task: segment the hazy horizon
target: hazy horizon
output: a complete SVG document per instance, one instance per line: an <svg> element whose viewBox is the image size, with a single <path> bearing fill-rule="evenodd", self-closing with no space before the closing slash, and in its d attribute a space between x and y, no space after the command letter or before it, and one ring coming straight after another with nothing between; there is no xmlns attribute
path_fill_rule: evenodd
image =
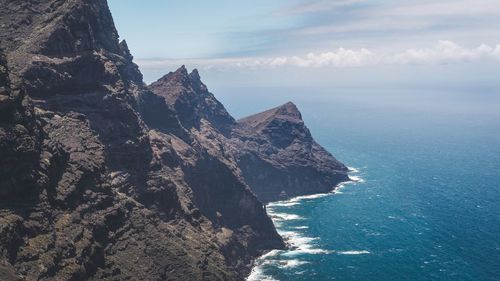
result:
<svg viewBox="0 0 500 281"><path fill-rule="evenodd" d="M308 1L304 0L242 3L221 0L208 3L191 1L181 2L150 1L146 3L127 0L109 0L110 5L120 37L127 41L146 82L150 83L182 65L199 69L203 79L214 93L231 87L262 88L282 87L351 88L381 89L390 88L464 90L498 92L500 88L500 31L495 20L500 16L500 5L497 1L485 0L471 2L466 0L454 1L376 1L354 0L328 1Z"/></svg>

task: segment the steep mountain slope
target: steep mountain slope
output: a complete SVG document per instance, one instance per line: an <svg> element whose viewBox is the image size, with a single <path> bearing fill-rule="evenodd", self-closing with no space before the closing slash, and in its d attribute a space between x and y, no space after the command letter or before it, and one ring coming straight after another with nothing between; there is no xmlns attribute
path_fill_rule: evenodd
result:
<svg viewBox="0 0 500 281"><path fill-rule="evenodd" d="M289 102L278 107L239 120L232 133L235 157L247 183L258 197L264 202L274 201L309 194L330 192L340 182L349 181L347 167L338 161L313 139L310 132L303 122L301 114L293 103Z"/></svg>
<svg viewBox="0 0 500 281"><path fill-rule="evenodd" d="M201 80L198 72L195 68L189 75L184 65L176 71L166 75L150 85L149 89L158 95L164 97L167 104L174 108L178 115L180 122L185 128L189 128L193 127L199 129L201 120L204 119L212 124L215 128L224 133L228 133L229 128L236 123L234 119L229 114L221 103L209 92L207 87Z"/></svg>
<svg viewBox="0 0 500 281"><path fill-rule="evenodd" d="M140 74L124 42L120 43L106 2L101 0L85 0L13 1L1 0L0 23L2 27L0 38L7 59L2 61L0 105L2 109L0 139L1 160L0 213L0 276L2 280L24 279L29 280L240 280L247 273L251 260L265 250L283 247L283 243L261 205L238 175L233 162L209 152L205 147L217 145L203 137L203 146L193 133L183 127L175 110L145 88Z"/></svg>
<svg viewBox="0 0 500 281"><path fill-rule="evenodd" d="M328 152L313 140L310 132L303 122L301 114L295 105L290 102L278 107L235 121L202 82L196 69L189 75L184 66L175 71L168 74L153 83L149 87L153 93L164 98L166 103L174 107L179 115L182 125L191 130L196 135L206 135L209 131L210 139L218 141L221 153L225 154L224 160L229 158L233 160L245 182L258 197L261 201L266 202L280 200L301 195L330 192L341 182L349 181L347 167L338 161Z"/></svg>
<svg viewBox="0 0 500 281"><path fill-rule="evenodd" d="M144 83L125 41L120 42L105 0L0 0L0 170L0 280L242 280L249 271L253 259L264 252L285 247L256 194L264 201L291 196L331 190L336 183L347 179L346 168L315 143L293 103L236 122L202 83L196 70L189 74L184 66L148 87Z"/></svg>

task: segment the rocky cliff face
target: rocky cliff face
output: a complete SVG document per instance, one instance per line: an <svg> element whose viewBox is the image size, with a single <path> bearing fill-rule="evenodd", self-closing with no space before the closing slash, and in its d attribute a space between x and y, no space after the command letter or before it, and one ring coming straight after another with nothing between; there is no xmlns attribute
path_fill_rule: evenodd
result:
<svg viewBox="0 0 500 281"><path fill-rule="evenodd" d="M333 184L333 179L342 180L343 167L330 170L328 154L313 142L307 130L291 117L269 122L236 122L201 82L197 71L189 73L184 67L146 88L125 42L120 42L105 0L68 0L24 1L0 0L0 156L0 280L241 280L248 272L253 259L267 250L283 248L284 244L256 195L260 195L258 185L267 179L273 179L271 188L280 194L284 187L278 187L289 172L313 165L309 178L296 176L289 182L300 182L285 190L290 196L301 192L310 193L316 190L299 191L312 177L323 176L332 178L314 181ZM287 159L293 151L302 151L304 156ZM275 197L260 196L265 202ZM320 169L323 160L326 168Z"/></svg>
<svg viewBox="0 0 500 281"><path fill-rule="evenodd" d="M208 90L206 86L202 81L196 68L189 75L184 65L176 71L168 74L150 85L149 89L159 96L163 97L168 105L175 109L181 123L186 128L193 128L200 129L202 120L206 120L221 133L227 134L232 126L236 123L232 116L231 117L224 107Z"/></svg>
<svg viewBox="0 0 500 281"><path fill-rule="evenodd" d="M287 198L316 193L326 193L332 191L340 182L349 181L348 168L337 160L313 139L310 132L303 122L301 114L293 103L289 102L281 106L242 119L238 121L232 132L232 141L234 149L234 155L246 181L258 197L264 202L282 200Z"/></svg>
<svg viewBox="0 0 500 281"><path fill-rule="evenodd" d="M146 88L125 42L120 43L105 1L100 0L38 1L1 1L0 22L2 29L0 37L5 56L1 55L0 90L1 123L0 134L1 169L0 174L0 280L53 280L240 280L247 272L252 259L266 250L283 247L283 243L261 205L237 173L234 162L205 148L214 145L210 139L199 137L183 127L182 117L168 103L158 104L160 98Z"/></svg>
<svg viewBox="0 0 500 281"><path fill-rule="evenodd" d="M235 121L202 82L196 69L190 75L184 67L180 67L177 71L170 73L153 83L149 87L153 93L164 98L166 103L174 107L179 116L184 127L198 132L203 131L201 124L211 127L212 139L217 139L225 154L233 160L245 182L263 203L309 194L331 192L339 182L349 181L348 168L337 160L313 139L310 132L303 122L301 114L295 105L290 102L278 107Z"/></svg>

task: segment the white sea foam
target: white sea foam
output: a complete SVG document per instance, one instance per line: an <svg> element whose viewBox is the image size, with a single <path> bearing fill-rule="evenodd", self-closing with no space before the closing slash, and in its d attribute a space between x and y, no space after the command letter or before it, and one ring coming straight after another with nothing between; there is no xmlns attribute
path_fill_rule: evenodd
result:
<svg viewBox="0 0 500 281"><path fill-rule="evenodd" d="M352 173L359 173L359 169L352 167L347 167L349 172Z"/></svg>
<svg viewBox="0 0 500 281"><path fill-rule="evenodd" d="M257 259L249 277L248 276L247 281L278 281L265 273L266 268L270 266L282 268L294 268L310 263L300 260L296 257L306 254L314 255L319 254L327 254L336 253L342 255L355 255L370 254L370 252L365 250L359 251L354 250L348 251L334 251L322 249L318 247L318 237L309 237L300 232L300 230L308 229L308 226L297 226L288 228L296 231L282 230L287 221L304 220L305 218L295 214L283 212L283 207L290 207L298 205L305 200L312 200L329 196L333 194L342 194L342 190L349 184L356 184L364 181L359 175L351 175L359 173L358 169L352 167L348 167L350 173L349 177L351 181L341 183L335 187L333 192L327 193L299 196L288 200L269 203L267 206L267 212L273 221L279 233L290 246L290 250L275 250L271 251Z"/></svg>
<svg viewBox="0 0 500 281"><path fill-rule="evenodd" d="M324 255L333 253L331 252L333 251L323 249L313 248L298 248L300 249L295 249L288 251L283 254L283 256L292 257L298 256L306 254L311 255L318 255L322 254Z"/></svg>
<svg viewBox="0 0 500 281"><path fill-rule="evenodd" d="M338 254L345 255L356 255L371 254L371 252L364 250L359 251L353 250L349 250L351 251L337 251Z"/></svg>
<svg viewBox="0 0 500 281"><path fill-rule="evenodd" d="M297 226L292 228L296 229L307 229L310 227L306 226Z"/></svg>
<svg viewBox="0 0 500 281"><path fill-rule="evenodd" d="M349 175L349 178L354 182L358 183L362 183L364 182L364 178L363 180L360 176L357 176Z"/></svg>
<svg viewBox="0 0 500 281"><path fill-rule="evenodd" d="M350 183L349 181L340 183L331 191L333 192L299 196L295 197L288 200L269 203L267 206L268 208L279 207L289 207L294 206L300 204L300 201L307 200L311 200L325 197L330 196L333 194L342 194L342 189L348 184L357 183L361 183L365 181L360 176L354 175L349 175ZM350 173L359 173L358 169L352 167L348 167Z"/></svg>
<svg viewBox="0 0 500 281"><path fill-rule="evenodd" d="M320 198L326 197L330 195L330 193L319 193L321 194L317 194L302 196L297 197L293 200L297 201L304 200L308 200Z"/></svg>
<svg viewBox="0 0 500 281"><path fill-rule="evenodd" d="M313 242L319 239L315 237L311 237L303 236L299 233L294 231L281 231L280 233L284 239L288 242L293 246L297 248L308 246Z"/></svg>
<svg viewBox="0 0 500 281"><path fill-rule="evenodd" d="M297 259L291 259L293 260L289 260L281 261L279 262L280 266L278 267L285 268L293 268L298 267L302 265L304 265L310 263L306 261L302 261Z"/></svg>
<svg viewBox="0 0 500 281"><path fill-rule="evenodd" d="M356 168L352 167L348 167L349 173L349 177L352 182L357 183L362 183L365 181L358 175L354 175L360 173L360 170Z"/></svg>
<svg viewBox="0 0 500 281"><path fill-rule="evenodd" d="M276 207L289 207L294 206L299 204L299 202L295 201L278 201L280 202L271 203L267 206Z"/></svg>
<svg viewBox="0 0 500 281"><path fill-rule="evenodd" d="M292 206L300 204L300 201L306 200L310 200L329 196L333 193L319 193L321 194L316 194L300 196L295 197L285 201L280 201L274 202L267 204L268 208L279 207L283 206L287 207L288 206Z"/></svg>
<svg viewBox="0 0 500 281"><path fill-rule="evenodd" d="M259 259L263 260L273 257L277 256L280 253L284 251L281 250L273 250L261 256Z"/></svg>
<svg viewBox="0 0 500 281"><path fill-rule="evenodd" d="M327 254L331 252L323 249L316 248L315 242L320 239L315 237L310 237L304 236L298 232L292 231L282 231L278 230L279 234L283 237L286 242L290 244L291 250L287 251L282 254L285 256L294 256L304 254Z"/></svg>
<svg viewBox="0 0 500 281"><path fill-rule="evenodd" d="M342 183L338 185L332 192L334 194L343 194L342 190L346 187L346 183Z"/></svg>
<svg viewBox="0 0 500 281"><path fill-rule="evenodd" d="M279 213L268 212L270 217L274 220L290 221L291 220L303 220L304 218L300 216L295 214Z"/></svg>
<svg viewBox="0 0 500 281"><path fill-rule="evenodd" d="M251 272L249 276L248 276L246 280L249 281L278 281L278 280L273 278L270 276L264 274L263 265L264 264L261 264L253 267Z"/></svg>
<svg viewBox="0 0 500 281"><path fill-rule="evenodd" d="M256 259L255 264L255 265L252 269L250 274L247 278L247 281L279 281L269 276L264 273L264 267L270 265L271 265L278 261L275 261L270 259L278 255L283 251L281 250L273 250L269 252Z"/></svg>

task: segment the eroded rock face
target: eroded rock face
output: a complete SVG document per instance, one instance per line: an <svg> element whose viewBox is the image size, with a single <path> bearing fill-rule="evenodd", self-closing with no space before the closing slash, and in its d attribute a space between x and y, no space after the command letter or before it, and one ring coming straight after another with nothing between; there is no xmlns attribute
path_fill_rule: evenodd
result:
<svg viewBox="0 0 500 281"><path fill-rule="evenodd" d="M235 121L226 110L222 104L209 92L205 84L202 83L198 72L195 68L189 75L184 65L176 71L168 74L161 78L156 82L152 83L149 87L155 94L164 97L166 103L170 106L174 108L182 125L187 128L193 128L200 129L202 119L207 121L221 133L227 134L231 126L235 124Z"/></svg>
<svg viewBox="0 0 500 281"><path fill-rule="evenodd" d="M263 252L285 247L257 196L265 202L291 196L328 191L337 183L347 179L347 169L314 141L293 104L288 104L239 121L234 120L203 84L196 69L189 74L184 66L146 88L125 41L120 42L105 0L38 0L24 1L0 0L0 130L0 280L242 280L249 271L252 260Z"/></svg>
<svg viewBox="0 0 500 281"><path fill-rule="evenodd" d="M249 270L251 260L264 251L284 246L262 205L244 183L234 161L217 149L220 143L210 138L210 131L219 134L217 130L200 123L197 130L190 130L175 107L146 88L125 42L120 43L106 2L102 0L84 0L14 1L0 0L1 47L5 56L0 56L0 153L0 280L7 280L219 280L241 280ZM193 91L203 91L203 84L192 74Z"/></svg>
<svg viewBox="0 0 500 281"><path fill-rule="evenodd" d="M2 160L0 164L0 202L7 204L18 200L20 196L24 197L23 201L36 199L38 191L31 188L31 186L36 184L37 176L35 163L39 161L40 143L37 137L39 133L38 125L33 117L34 112L30 101L23 92L12 90L9 75L9 70L5 56L2 50L0 50L0 153Z"/></svg>
<svg viewBox="0 0 500 281"><path fill-rule="evenodd" d="M258 114L241 119L233 131L232 136L235 157L246 181L261 201L266 202L281 200L292 197L317 193L326 193L332 191L340 182L349 181L348 168L337 160L313 139L310 132L303 122L301 114L293 103L289 102L283 105Z"/></svg>
<svg viewBox="0 0 500 281"><path fill-rule="evenodd" d="M165 98L165 103L176 108L176 112L185 117L180 120L185 128L193 131L195 136L203 136L211 139L212 146L207 146L207 151L216 151L224 155L222 158L231 160L244 181L263 203L309 194L331 192L340 182L349 181L347 167L338 161L314 140L310 132L303 122L301 114L295 105L290 102L278 107L235 121L201 81L196 70L189 74L184 66L176 71L168 74L149 86L153 93ZM219 145L214 148L213 143Z"/></svg>
<svg viewBox="0 0 500 281"><path fill-rule="evenodd" d="M347 173L348 169L328 152L313 140L310 132L303 122L301 114L295 105L290 102L276 108L235 121L230 116L224 108L207 89L201 81L196 70L189 74L184 66L176 71L168 74L150 85L150 89L157 95L165 98L166 104L175 107L181 116L186 116L180 120L184 127L202 134L209 135L212 140L216 140L226 156L233 160L244 181L258 197L263 202L275 201L297 196L318 193L330 192L341 182L349 180ZM204 126L200 124L209 124Z"/></svg>

